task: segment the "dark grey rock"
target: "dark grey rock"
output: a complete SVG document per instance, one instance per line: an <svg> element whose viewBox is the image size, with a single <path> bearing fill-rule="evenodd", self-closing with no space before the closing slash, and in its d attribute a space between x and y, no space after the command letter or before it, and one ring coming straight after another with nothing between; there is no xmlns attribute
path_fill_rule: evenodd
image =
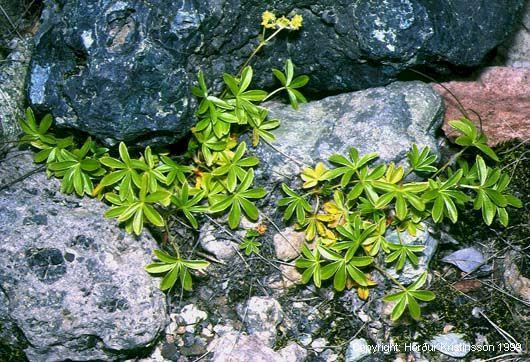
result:
<svg viewBox="0 0 530 362"><path fill-rule="evenodd" d="M10 303L2 288L0 288L0 360L10 361L13 360L22 360L24 355L23 350L27 344L25 339L15 323L10 316Z"/></svg>
<svg viewBox="0 0 530 362"><path fill-rule="evenodd" d="M61 195L57 179L47 179L42 171L0 192L0 233L2 237L0 248L0 291L8 303L7 315L29 342L25 352L30 361L85 360L91 359L113 360L150 346L165 327L166 317L164 297L157 287L157 282L142 269L151 259L151 251L157 244L147 232L137 239L119 229L116 224L103 218L105 207L99 200ZM9 153L0 170L0 181L2 185L33 167L27 153ZM3 306L0 312L0 331L5 329Z"/></svg>
<svg viewBox="0 0 530 362"><path fill-rule="evenodd" d="M15 38L10 42L9 46L11 51L8 57L0 62L0 154L4 154L11 144L10 142L16 141L20 132L20 128L18 124L19 118L23 116L23 111L25 99L25 83L31 55L31 42L27 39L22 40Z"/></svg>
<svg viewBox="0 0 530 362"><path fill-rule="evenodd" d="M299 13L305 18L302 31L282 35L257 58L254 64L258 86L272 87L271 67L281 67L285 59L292 58L299 72L312 76L307 90L318 95L327 92L343 92L387 84L408 68L421 65L437 70L446 70L448 66L474 67L511 32L523 5L523 0L475 0L463 1L445 0L337 1L333 0L313 1L292 0L264 3L253 0L165 1L146 2L138 0L93 2L85 0L67 1L47 0L36 45L28 91L31 103L42 110L51 110L59 124L85 131L110 143L116 140L137 141L156 140L163 142L179 139L188 131L193 121L192 113L196 103L190 96L189 89L199 68L203 68L209 76L219 79L223 71L235 73L257 44L261 12L267 9L283 14Z"/></svg>
<svg viewBox="0 0 530 362"><path fill-rule="evenodd" d="M508 40L501 45L498 50L498 55L496 59L496 64L520 68L530 68L530 1L526 0L522 18L517 26L518 30L508 38Z"/></svg>
<svg viewBox="0 0 530 362"><path fill-rule="evenodd" d="M279 152L265 144L254 150L261 160L260 171L266 180L281 180L301 172L300 165L284 156L281 152L302 164L313 165L319 161L324 161L334 153L346 155L351 146L357 148L361 155L373 152L379 153L380 161L391 162L399 162L404 160L413 143L419 146L429 146L435 154L439 154L436 132L442 122L443 104L440 97L430 86L420 82L397 82L385 87L381 87L329 97L303 105L297 112L289 106L278 103L270 103L271 117L280 119L283 124L273 132L277 138L273 145Z"/></svg>

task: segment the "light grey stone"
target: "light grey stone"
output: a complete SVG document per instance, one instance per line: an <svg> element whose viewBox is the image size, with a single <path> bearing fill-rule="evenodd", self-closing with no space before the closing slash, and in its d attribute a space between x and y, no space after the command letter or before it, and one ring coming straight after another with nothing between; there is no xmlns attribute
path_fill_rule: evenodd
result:
<svg viewBox="0 0 530 362"><path fill-rule="evenodd" d="M216 230L216 226L211 223L205 223L201 228L199 234L199 242L203 249L212 254L218 259L223 260L228 260L232 258L236 253L238 249L238 244L229 239L227 239L225 234Z"/></svg>
<svg viewBox="0 0 530 362"><path fill-rule="evenodd" d="M276 256L279 260L288 261L294 259L299 256L301 248L305 241L305 232L296 231L291 227L287 227L281 232L277 233L273 236L273 240Z"/></svg>
<svg viewBox="0 0 530 362"><path fill-rule="evenodd" d="M407 284L414 282L417 278L419 276L428 269L428 265L435 253L438 245L438 241L428 230L427 225L423 224L425 230L417 230L416 236L412 236L406 231L400 232L399 235L403 244L423 245L425 247L422 253L416 253L418 256L418 265L414 267L408 259L402 271L397 272L391 266L387 268L387 272L402 283ZM389 229L385 235L386 240L391 243L399 244L399 240L398 235L395 229Z"/></svg>
<svg viewBox="0 0 530 362"><path fill-rule="evenodd" d="M276 328L283 318L283 311L280 304L276 299L269 297L260 297L254 296L248 300L246 304L239 305L237 311L240 318L244 323L249 334L257 337L267 345L271 347L273 346L276 338Z"/></svg>
<svg viewBox="0 0 530 362"><path fill-rule="evenodd" d="M285 361L294 362L302 362L306 360L307 354L306 350L296 343L290 342L287 346L278 351L279 356Z"/></svg>
<svg viewBox="0 0 530 362"><path fill-rule="evenodd" d="M305 350L296 344L292 343L277 352L265 344L255 335L248 336L238 332L230 332L212 341L208 347L208 350L213 352L212 362L301 362L305 360L307 354Z"/></svg>
<svg viewBox="0 0 530 362"><path fill-rule="evenodd" d="M469 352L471 348L471 344L463 340L463 334L451 333L446 334L441 334L434 337L428 342L430 346L439 351L449 356L459 358L465 357Z"/></svg>
<svg viewBox="0 0 530 362"><path fill-rule="evenodd" d="M362 360L366 356L370 355L370 349L367 341L363 338L356 338L349 342L345 357L346 362L354 362Z"/></svg>
<svg viewBox="0 0 530 362"><path fill-rule="evenodd" d="M9 315L30 343L25 351L29 361L85 360L92 359L113 360L151 345L166 325L165 297L157 286L157 280L147 274L143 268L151 261L151 250L157 246L154 240L147 231L139 238L125 233L115 223L104 218L105 205L97 200L60 194L58 180L48 179L42 171L0 192L0 233L2 237L0 248L0 286L9 300ZM35 167L28 154L10 153L3 162L0 172L0 185Z"/></svg>
<svg viewBox="0 0 530 362"><path fill-rule="evenodd" d="M195 325L200 322L204 320L208 317L207 313L203 311L198 309L194 304L189 304L184 306L180 312L177 317L181 323L181 324L185 325L186 331L191 333L195 333Z"/></svg>
<svg viewBox="0 0 530 362"><path fill-rule="evenodd" d="M290 106L272 102L267 105L271 108L270 116L281 120L281 126L272 132L277 136L273 146L278 150L305 165L312 165L318 161L324 161L335 153L346 155L351 147L356 147L361 155L373 152L379 153L380 161L391 162L402 162L414 143L420 146L429 146L434 153L438 155L438 143L436 137L436 132L442 121L443 105L441 98L429 85L419 82L397 82L385 87L381 87L329 97L302 105L299 110L293 110ZM300 165L286 158L267 144L257 148L256 152L261 161L260 167L264 179L274 180L278 181L299 173L301 169Z"/></svg>

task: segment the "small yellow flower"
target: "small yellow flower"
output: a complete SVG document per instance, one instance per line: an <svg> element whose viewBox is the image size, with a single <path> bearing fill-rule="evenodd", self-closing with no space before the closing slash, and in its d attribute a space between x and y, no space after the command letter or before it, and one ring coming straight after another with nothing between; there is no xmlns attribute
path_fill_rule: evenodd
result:
<svg viewBox="0 0 530 362"><path fill-rule="evenodd" d="M275 26L276 17L273 12L265 11L262 15L262 21L261 25L265 27L266 28L274 28Z"/></svg>
<svg viewBox="0 0 530 362"><path fill-rule="evenodd" d="M282 16L282 17L276 20L276 26L280 28L287 28L289 25L290 27L290 20L284 16Z"/></svg>
<svg viewBox="0 0 530 362"><path fill-rule="evenodd" d="M290 21L290 29L293 30L297 30L302 26L303 18L301 15L297 14L295 15L294 15Z"/></svg>

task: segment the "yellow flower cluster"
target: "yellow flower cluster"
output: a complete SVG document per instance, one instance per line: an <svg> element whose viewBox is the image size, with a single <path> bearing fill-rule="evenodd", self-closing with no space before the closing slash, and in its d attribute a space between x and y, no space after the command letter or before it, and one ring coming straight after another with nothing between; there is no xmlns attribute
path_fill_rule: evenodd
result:
<svg viewBox="0 0 530 362"><path fill-rule="evenodd" d="M261 24L264 28L269 29L275 29L273 28L283 29L298 30L302 26L303 18L301 15L297 14L290 19L284 16L277 18L275 14L266 10L262 15L262 20Z"/></svg>

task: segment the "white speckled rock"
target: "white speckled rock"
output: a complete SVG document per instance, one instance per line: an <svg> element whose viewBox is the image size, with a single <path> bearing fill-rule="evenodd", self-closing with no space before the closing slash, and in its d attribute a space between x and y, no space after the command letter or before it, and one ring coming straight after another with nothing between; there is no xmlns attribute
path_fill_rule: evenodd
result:
<svg viewBox="0 0 530 362"><path fill-rule="evenodd" d="M276 256L279 260L288 261L296 258L300 253L301 248L305 241L305 233L303 232L295 231L292 227L288 227L281 232L274 235L273 240Z"/></svg>
<svg viewBox="0 0 530 362"><path fill-rule="evenodd" d="M91 359L110 360L122 358L133 350L145 348L154 342L166 323L165 297L157 287L157 281L144 271L144 266L151 261L151 251L157 244L147 231L137 238L125 233L112 221L104 219L105 205L97 200L60 194L57 180L48 178L41 172L0 192L0 232L2 239L0 246L0 286L9 301L9 316L23 333L29 344L25 351L29 361L87 360ZM35 167L29 155L12 153L4 160L0 172L0 185Z"/></svg>

